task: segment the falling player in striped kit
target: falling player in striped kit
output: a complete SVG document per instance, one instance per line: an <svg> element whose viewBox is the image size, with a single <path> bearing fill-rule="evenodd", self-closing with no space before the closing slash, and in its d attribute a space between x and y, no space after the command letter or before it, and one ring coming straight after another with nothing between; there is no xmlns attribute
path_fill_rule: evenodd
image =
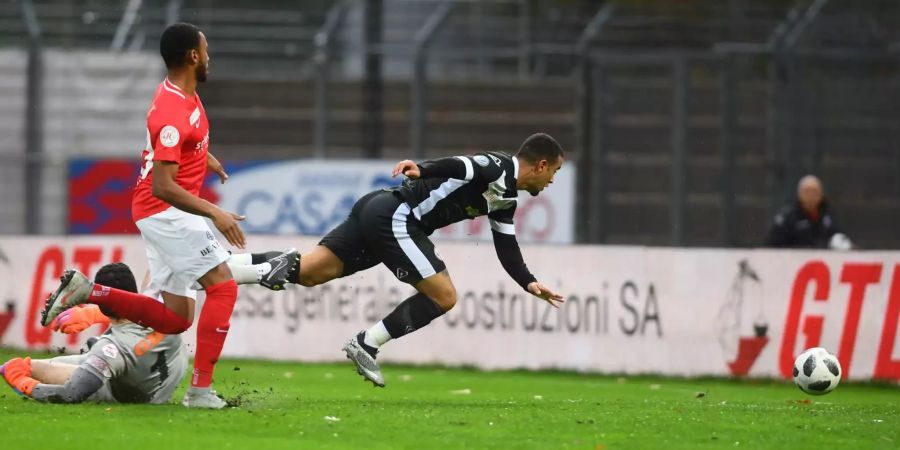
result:
<svg viewBox="0 0 900 450"><path fill-rule="evenodd" d="M342 349L355 364L358 372L377 386L385 386L376 358L379 347L388 341L416 331L451 309L456 304L456 291L446 267L429 238L434 231L453 223L485 215L490 219L495 249L504 269L522 289L558 308L564 299L534 277L525 264L515 236L514 217L519 189L536 195L549 185L564 162L562 147L548 134L539 133L526 138L515 155L499 152L481 152L471 155L443 158L417 164L409 160L398 162L392 176L404 175L408 178L400 187L369 193L357 201L347 219L323 238L317 247L301 257L297 269L290 272L289 281L310 287L361 271L382 263L401 281L414 286L418 293L402 302L382 320L350 339Z"/></svg>

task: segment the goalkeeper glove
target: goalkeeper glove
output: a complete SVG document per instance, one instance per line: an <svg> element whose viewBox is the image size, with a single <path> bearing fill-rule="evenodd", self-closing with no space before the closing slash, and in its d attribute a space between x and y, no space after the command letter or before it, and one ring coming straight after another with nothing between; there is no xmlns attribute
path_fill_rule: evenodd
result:
<svg viewBox="0 0 900 450"><path fill-rule="evenodd" d="M73 334L78 333L86 329L95 324L110 324L110 319L102 313L97 305L90 304L68 309L54 319L50 326L54 331L58 331L67 334Z"/></svg>

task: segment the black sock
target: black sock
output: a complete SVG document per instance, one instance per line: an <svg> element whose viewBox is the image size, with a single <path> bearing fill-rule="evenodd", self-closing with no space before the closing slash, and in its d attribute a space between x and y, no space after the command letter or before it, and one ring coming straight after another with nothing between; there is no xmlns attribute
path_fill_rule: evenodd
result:
<svg viewBox="0 0 900 450"><path fill-rule="evenodd" d="M410 333L427 325L433 320L443 315L445 311L429 298L420 292L401 303L390 313L381 320L391 337L395 339Z"/></svg>
<svg viewBox="0 0 900 450"><path fill-rule="evenodd" d="M251 264L259 264L267 262L268 260L278 256L284 252L274 251L269 251L262 253L251 253Z"/></svg>

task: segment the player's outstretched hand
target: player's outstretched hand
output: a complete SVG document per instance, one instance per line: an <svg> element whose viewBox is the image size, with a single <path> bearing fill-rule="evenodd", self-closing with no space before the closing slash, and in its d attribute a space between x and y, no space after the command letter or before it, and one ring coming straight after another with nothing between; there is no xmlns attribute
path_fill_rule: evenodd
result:
<svg viewBox="0 0 900 450"><path fill-rule="evenodd" d="M219 213L213 215L211 219L216 228L220 231L230 244L240 249L245 249L245 237L237 222L242 221L247 217L223 210L219 210Z"/></svg>
<svg viewBox="0 0 900 450"><path fill-rule="evenodd" d="M86 329L95 324L108 324L111 320L102 313L97 305L88 304L68 309L55 318L50 325L52 330L68 334L73 334L78 333Z"/></svg>
<svg viewBox="0 0 900 450"><path fill-rule="evenodd" d="M547 286L535 281L531 283L527 286L529 292L538 297L546 301L555 308L558 308L564 301L562 296L550 290Z"/></svg>
<svg viewBox="0 0 900 450"><path fill-rule="evenodd" d="M215 173L219 176L221 184L225 184L223 183L229 178L222 165L211 153L207 153L207 169Z"/></svg>
<svg viewBox="0 0 900 450"><path fill-rule="evenodd" d="M392 172L392 177L396 177L401 174L402 174L411 179L418 179L420 176L420 172L418 167L416 163L411 160L405 160L398 163L395 167Z"/></svg>

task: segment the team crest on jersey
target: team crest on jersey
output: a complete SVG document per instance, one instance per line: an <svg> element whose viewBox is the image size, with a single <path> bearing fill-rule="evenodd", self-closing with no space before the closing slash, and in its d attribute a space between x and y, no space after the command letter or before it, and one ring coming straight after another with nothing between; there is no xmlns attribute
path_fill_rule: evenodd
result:
<svg viewBox="0 0 900 450"><path fill-rule="evenodd" d="M103 354L110 358L114 358L113 359L117 357L119 353L118 349L115 345L115 344L110 343L110 344L105 345L102 349Z"/></svg>
<svg viewBox="0 0 900 450"><path fill-rule="evenodd" d="M489 161L487 157L483 155L477 155L473 157L473 160L479 165L483 167L486 167L489 163Z"/></svg>
<svg viewBox="0 0 900 450"><path fill-rule="evenodd" d="M471 206L466 206L465 210L467 214L470 218L474 218L480 216L481 214L479 210Z"/></svg>
<svg viewBox="0 0 900 450"><path fill-rule="evenodd" d="M161 143L166 147L174 147L178 143L180 139L180 135L178 129L175 127L170 125L166 125L160 132L159 138Z"/></svg>

